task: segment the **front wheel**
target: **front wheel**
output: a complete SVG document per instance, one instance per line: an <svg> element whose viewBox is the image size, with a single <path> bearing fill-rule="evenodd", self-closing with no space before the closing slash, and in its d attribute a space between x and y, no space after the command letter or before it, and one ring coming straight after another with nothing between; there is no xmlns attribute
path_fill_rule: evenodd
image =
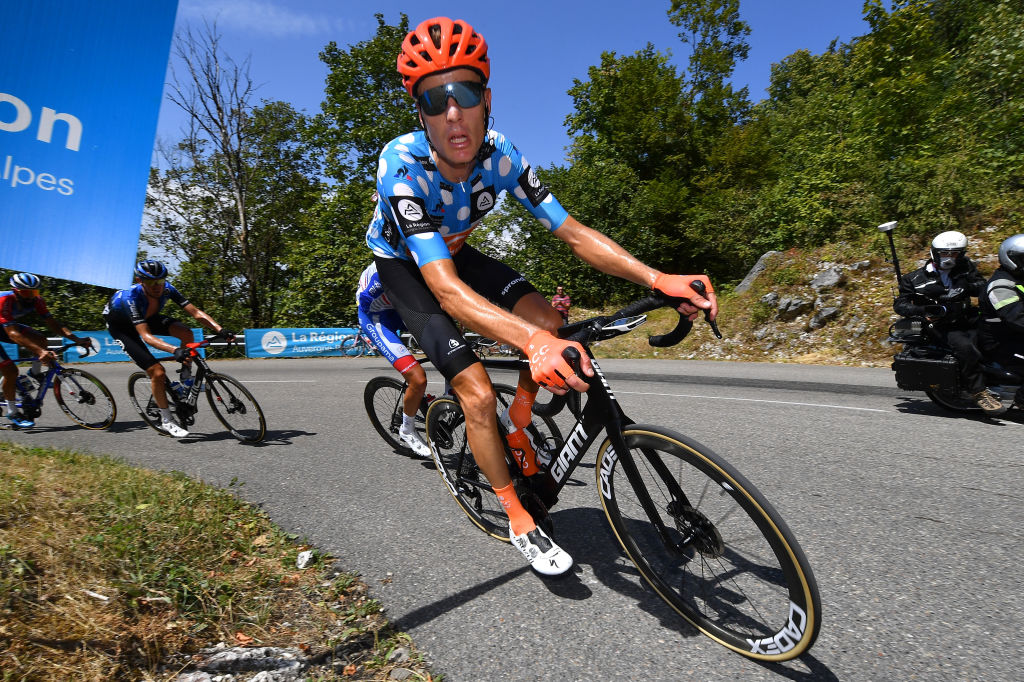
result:
<svg viewBox="0 0 1024 682"><path fill-rule="evenodd" d="M623 431L627 452L619 454L607 439L599 450L596 473L604 511L623 549L648 583L674 609L706 635L729 648L751 658L768 661L785 661L805 653L816 639L821 623L820 595L808 561L782 518L755 488L728 463L695 441L660 427L633 425ZM636 476L626 473L632 467Z"/></svg>
<svg viewBox="0 0 1024 682"><path fill-rule="evenodd" d="M63 368L56 376L53 386L55 400L67 416L73 421L84 428L96 430L106 429L114 423L117 413L116 404L110 391L98 378L83 370L72 368Z"/></svg>
<svg viewBox="0 0 1024 682"><path fill-rule="evenodd" d="M160 409L155 400L150 377L144 372L135 372L128 378L128 392L131 403L147 425L165 437L170 435L161 428L162 420ZM167 402L172 414L173 421L187 430L187 419L181 419L178 414L178 408L165 380L164 390Z"/></svg>
<svg viewBox="0 0 1024 682"><path fill-rule="evenodd" d="M364 390L364 405L369 418L376 431L395 450L407 455L412 455L412 450L399 440L399 430L403 422L406 385L394 378L380 376L370 379Z"/></svg>
<svg viewBox="0 0 1024 682"><path fill-rule="evenodd" d="M260 442L264 437L266 432L265 418L259 405L250 392L237 380L227 375L210 373L205 380L207 398L211 408L218 419L238 440L248 443Z"/></svg>

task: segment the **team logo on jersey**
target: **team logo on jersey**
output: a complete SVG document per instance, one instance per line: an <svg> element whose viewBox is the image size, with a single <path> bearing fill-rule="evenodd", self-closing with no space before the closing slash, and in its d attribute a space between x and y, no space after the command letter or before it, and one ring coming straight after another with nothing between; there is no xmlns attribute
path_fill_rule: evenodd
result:
<svg viewBox="0 0 1024 682"><path fill-rule="evenodd" d="M387 243L393 248L397 248L400 237L397 230L390 220L385 221L381 231L382 236Z"/></svg>
<svg viewBox="0 0 1024 682"><path fill-rule="evenodd" d="M547 189L539 179L532 167L528 166L521 175L517 179L519 185L533 206L536 207L547 197L549 193Z"/></svg>
<svg viewBox="0 0 1024 682"><path fill-rule="evenodd" d="M476 207L478 211L485 212L491 210L494 206L495 201L493 195L488 191L483 191L474 196L474 198Z"/></svg>
<svg viewBox="0 0 1024 682"><path fill-rule="evenodd" d="M495 196L495 192L493 186L487 186L473 193L471 197L471 206L470 223L478 221L486 214L493 209L496 203Z"/></svg>
<svg viewBox="0 0 1024 682"><path fill-rule="evenodd" d="M408 180L412 180L407 167L403 166L398 169L395 173L393 177L396 178L400 178Z"/></svg>
<svg viewBox="0 0 1024 682"><path fill-rule="evenodd" d="M423 199L419 197L399 196L390 196L389 200L395 217L403 233L407 236L436 230L433 222L427 212Z"/></svg>

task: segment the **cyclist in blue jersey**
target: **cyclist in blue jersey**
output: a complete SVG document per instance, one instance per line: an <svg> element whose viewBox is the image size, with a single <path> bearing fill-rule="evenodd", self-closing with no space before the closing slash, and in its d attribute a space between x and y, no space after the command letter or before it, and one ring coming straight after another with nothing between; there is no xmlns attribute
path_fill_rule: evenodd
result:
<svg viewBox="0 0 1024 682"><path fill-rule="evenodd" d="M189 376L186 343L195 342L192 330L171 316L160 314L168 300L173 301L196 320L215 333L223 332L222 327L207 314L188 301L181 293L166 280L168 272L164 264L155 260L143 260L135 266L136 284L130 288L116 292L109 300L103 310L103 317L109 332L135 362L150 377L153 396L162 415L162 429L172 436L178 438L188 436L188 431L173 421L165 391L166 373L161 363L153 356L147 345L172 354L177 362L185 362L182 378L186 382ZM177 337L181 345L174 345L161 339L157 335ZM234 335L225 331L224 335L229 341Z"/></svg>
<svg viewBox="0 0 1024 682"><path fill-rule="evenodd" d="M483 216L495 207L500 192L508 191L579 258L599 270L687 301L678 310L692 320L705 308L713 320L718 306L708 277L665 274L640 262L610 238L574 220L542 183L522 153L501 133L488 129L492 91L486 86L490 71L486 40L464 21L439 17L424 21L405 37L396 64L408 93L415 99L422 130L401 135L384 146L377 170L377 204L366 237L389 300L426 353L451 384L465 412L467 435L473 454L510 518L510 538L536 571L551 576L571 569L573 559L547 536L519 502L507 470L496 418L496 399L487 373L456 327L454 319L482 335L519 348L526 354L531 368L520 376L517 397L502 419L510 433L507 442L527 475L538 471L526 429L539 384L557 394L589 388L586 382L575 375L561 353L571 346L582 356L582 373L593 376L592 366L579 344L567 342L553 335L563 318L520 273L464 243ZM689 284L698 279L706 286L707 298L699 295Z"/></svg>
<svg viewBox="0 0 1024 682"><path fill-rule="evenodd" d="M0 342L18 344L37 357L30 372L41 377L40 363L51 365L56 359L54 352L48 349L46 337L34 329L16 321L26 315L36 312L53 334L67 339L79 345L88 346L90 341L72 334L67 327L52 316L39 292L41 282L39 277L30 273L17 273L10 278L11 291L0 292ZM3 378L3 395L5 403L7 421L16 428L26 428L34 426L34 422L16 409L16 383L18 376L17 366L0 345L0 374Z"/></svg>
<svg viewBox="0 0 1024 682"><path fill-rule="evenodd" d="M424 442L415 427L415 418L426 392L427 378L424 369L399 338L404 324L386 296L373 262L361 274L356 295L358 318L361 330L372 342L378 350L404 378L408 385L405 392L403 407L403 422L399 430L399 439L417 455L426 458L432 457L429 446Z"/></svg>

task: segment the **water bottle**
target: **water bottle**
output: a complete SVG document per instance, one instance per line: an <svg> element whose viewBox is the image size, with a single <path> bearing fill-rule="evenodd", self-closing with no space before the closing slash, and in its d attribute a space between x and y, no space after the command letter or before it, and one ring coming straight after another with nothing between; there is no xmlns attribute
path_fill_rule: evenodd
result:
<svg viewBox="0 0 1024 682"><path fill-rule="evenodd" d="M186 391L180 382L176 381L171 381L169 386L171 390L174 394L180 398L184 397L186 395Z"/></svg>
<svg viewBox="0 0 1024 682"><path fill-rule="evenodd" d="M29 397L34 388L35 388L32 382L27 376L19 375L16 380L16 386L19 392L24 396Z"/></svg>

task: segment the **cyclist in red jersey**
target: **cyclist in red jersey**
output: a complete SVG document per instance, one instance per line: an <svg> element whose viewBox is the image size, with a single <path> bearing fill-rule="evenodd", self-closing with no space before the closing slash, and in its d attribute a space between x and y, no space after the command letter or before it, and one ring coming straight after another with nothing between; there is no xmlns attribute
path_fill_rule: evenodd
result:
<svg viewBox="0 0 1024 682"><path fill-rule="evenodd" d="M589 388L587 382L574 375L561 353L571 346L582 356L582 373L592 377L593 369L581 346L553 336L563 318L533 286L508 266L473 249L464 240L484 215L495 206L498 192L508 190L580 259L599 270L687 301L678 310L692 320L703 309L714 319L718 305L708 277L665 274L640 262L610 238L578 222L559 205L515 146L502 135L488 128L492 92L487 87L490 65L485 39L464 21L438 17L424 21L406 36L396 63L408 93L415 99L423 131L399 136L382 150L377 173L378 205L366 235L388 297L431 360L451 384L465 412L467 437L476 459L510 518L510 538L536 572L556 576L572 568L572 558L548 537L518 501L507 469L496 417L496 399L488 376L451 318L482 335L522 349L529 360L530 370L521 375L516 398L503 419L510 433L509 444L528 475L538 470L526 432L539 384L556 394ZM700 295L689 285L699 278L706 287L707 298Z"/></svg>
<svg viewBox="0 0 1024 682"><path fill-rule="evenodd" d="M39 293L40 277L30 273L17 273L9 279L12 291L0 292L0 341L19 345L35 355L37 360L33 365L33 371L39 373L38 363L50 365L56 360L56 355L48 349L46 336L16 320L31 313L38 314L53 334L67 339L79 345L88 345L90 341L75 335L63 324L53 317ZM34 427L34 422L16 410L16 383L19 369L0 345L0 373L3 377L3 396L6 403L7 422L18 428Z"/></svg>

